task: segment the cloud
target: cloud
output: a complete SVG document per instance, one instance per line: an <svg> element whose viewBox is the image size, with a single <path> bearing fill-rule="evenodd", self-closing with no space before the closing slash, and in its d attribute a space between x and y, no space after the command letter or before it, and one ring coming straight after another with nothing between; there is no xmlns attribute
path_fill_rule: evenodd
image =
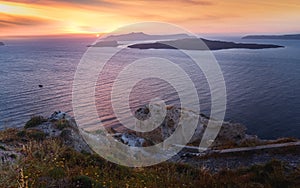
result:
<svg viewBox="0 0 300 188"><path fill-rule="evenodd" d="M217 22L227 20L232 20L238 18L240 18L240 16L236 14L220 14L216 15L210 14L204 14L206 15L192 16L191 16L183 18L178 17L171 19L170 20L170 21L178 23L191 22L197 21L206 22Z"/></svg>
<svg viewBox="0 0 300 188"><path fill-rule="evenodd" d="M198 6L198 5L205 6L209 6L214 4L216 4L211 1L205 0L167 0L163 1L159 0L150 0L152 1L146 0L135 0L131 1L113 0L3 0L7 2L12 2L28 4L43 5L50 5L67 4L70 6L78 6L88 8L110 7L120 7L134 5L147 5L154 4L158 3L167 5L171 3L176 3L193 5Z"/></svg>
<svg viewBox="0 0 300 188"><path fill-rule="evenodd" d="M145 0L140 2L146 2L144 3L151 2L163 2L162 4L176 3L185 4L193 5L198 6L210 6L215 4L214 2L205 0L165 0L163 1L159 0L155 0L147 1Z"/></svg>
<svg viewBox="0 0 300 188"><path fill-rule="evenodd" d="M104 0L53 0L48 2L66 3L70 4L71 5L75 5L92 6L101 6L108 7L117 6L118 4L112 1Z"/></svg>
<svg viewBox="0 0 300 188"><path fill-rule="evenodd" d="M9 28L20 26L32 26L47 25L52 23L55 21L51 20L43 19L35 17L25 16L9 15L11 14L0 13L0 28L11 27Z"/></svg>
<svg viewBox="0 0 300 188"><path fill-rule="evenodd" d="M208 6L213 5L215 4L211 1L199 0L177 0L177 1L190 4L197 5Z"/></svg>
<svg viewBox="0 0 300 188"><path fill-rule="evenodd" d="M48 5L67 4L77 6L75 5L83 6L87 6L85 7L92 6L113 6L117 5L115 2L106 0L5 0L3 1L10 2L21 3L26 4L43 5Z"/></svg>

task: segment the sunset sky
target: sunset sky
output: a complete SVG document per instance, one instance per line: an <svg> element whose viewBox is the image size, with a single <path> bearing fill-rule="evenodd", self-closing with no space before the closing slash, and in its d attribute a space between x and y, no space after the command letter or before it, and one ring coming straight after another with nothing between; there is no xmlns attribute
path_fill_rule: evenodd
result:
<svg viewBox="0 0 300 188"><path fill-rule="evenodd" d="M0 0L0 36L48 35L71 33L104 33L109 32L123 25L145 21L159 21L166 22L178 25L192 32L202 34L237 34L286 33L300 33L300 0L217 0L213 1L205 0L134 0L130 1L110 0L26 0L16 0L4 1Z"/></svg>

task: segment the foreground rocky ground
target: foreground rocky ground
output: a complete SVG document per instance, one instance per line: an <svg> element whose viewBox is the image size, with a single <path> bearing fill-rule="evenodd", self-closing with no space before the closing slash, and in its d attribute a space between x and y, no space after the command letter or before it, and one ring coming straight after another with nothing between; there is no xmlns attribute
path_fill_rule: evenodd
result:
<svg viewBox="0 0 300 188"><path fill-rule="evenodd" d="M94 153L81 136L74 120L64 112L56 112L48 119L38 116L28 121L23 129L8 129L0 132L0 155L1 159L0 172L0 187L297 187L300 183L300 147L297 139L262 140L252 135L247 135L245 127L239 124L225 122L216 140L206 152L200 153L193 146L199 146L199 141L207 125L209 119L201 114L198 127L189 147L183 147L182 151L168 161L155 166L144 168L129 168L116 165L105 160ZM168 107L166 117L162 125L151 133L119 132L113 129L109 129L110 134L115 135L115 139L128 145L141 146L154 144L169 136L179 125L177 124L179 116L177 108ZM140 119L146 119L151 111L145 107L136 111L136 116ZM193 112L187 112L193 118Z"/></svg>

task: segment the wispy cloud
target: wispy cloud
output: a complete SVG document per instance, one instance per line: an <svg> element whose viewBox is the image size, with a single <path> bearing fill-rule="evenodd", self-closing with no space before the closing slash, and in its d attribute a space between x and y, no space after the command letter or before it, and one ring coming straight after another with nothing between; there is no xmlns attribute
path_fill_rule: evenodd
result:
<svg viewBox="0 0 300 188"><path fill-rule="evenodd" d="M53 23L55 23L56 22L52 20L42 19L37 17L23 16L13 15L2 13L0 13L0 28L12 28L20 26L34 26L47 25Z"/></svg>
<svg viewBox="0 0 300 188"><path fill-rule="evenodd" d="M106 0L5 0L3 1L9 2L22 3L26 4L39 5L63 5L63 4L67 5L71 7L77 7L75 6L84 7L88 7L92 8L99 7L111 7L118 6L119 4L118 2Z"/></svg>
<svg viewBox="0 0 300 188"><path fill-rule="evenodd" d="M196 5L200 5L205 6L214 5L215 3L211 1L197 0L182 0L180 1L184 1L184 2Z"/></svg>
<svg viewBox="0 0 300 188"><path fill-rule="evenodd" d="M216 3L212 1L200 0L166 0L163 2L168 3L176 3L189 4L194 5L209 6L216 4ZM149 2L161 2L161 0L151 0L151 1L147 1ZM144 2L148 2L146 1L148 0L144 0Z"/></svg>

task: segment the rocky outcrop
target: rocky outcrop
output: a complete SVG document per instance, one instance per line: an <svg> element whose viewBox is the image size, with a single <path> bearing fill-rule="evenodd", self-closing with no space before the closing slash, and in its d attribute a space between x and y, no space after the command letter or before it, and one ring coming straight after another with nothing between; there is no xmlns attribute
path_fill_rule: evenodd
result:
<svg viewBox="0 0 300 188"><path fill-rule="evenodd" d="M166 109L166 114L160 126L149 132L140 132L130 133L136 135L136 136L145 140L151 141L154 145L162 142L169 137L174 133L177 128L183 130L187 128L188 124L179 124L180 117L182 116L186 119L196 120L194 118L199 118L198 124L191 139L189 140L189 144L199 146L202 139L205 131L213 131L217 127L208 126L208 121L215 121L210 119L206 116L202 114L197 114L192 111L172 106L168 106ZM222 126L215 140L208 140L205 142L212 142L208 144L213 148L226 147L235 147L240 146L247 142L263 143L263 141L258 138L254 135L247 135L245 126L239 123L223 122ZM160 106L154 105L150 107L155 109L150 109L146 106L137 110L135 113L136 118L142 121L137 122L140 124L139 127L148 126L154 126L145 120L149 119L153 115L159 118L159 111ZM149 112L157 112L158 114L152 114ZM163 116L163 114L160 115Z"/></svg>
<svg viewBox="0 0 300 188"><path fill-rule="evenodd" d="M80 152L82 151L91 153L92 151L88 145L84 140L80 134L77 126L74 119L70 116L64 112L58 111L59 112L54 112L48 119L47 121L41 124L34 127L30 128L29 129L41 131L47 135L47 137L51 137L53 138L58 137L62 139L66 145L72 147L76 150Z"/></svg>
<svg viewBox="0 0 300 188"><path fill-rule="evenodd" d="M186 109L182 109L174 106L167 106L167 107L156 104L153 105L142 107L135 112L135 116L139 121L136 122L136 128L150 127L154 127L152 131L138 132L129 130L122 132L118 132L112 128L108 129L108 134L112 135L114 139L129 146L138 147L144 147L159 144L171 136L174 132L179 130L179 135L176 139L183 139L184 143L189 143L189 145L199 146L205 132L212 132L216 131L216 127L212 126L208 126L209 121L215 121L202 114L197 114L194 112ZM66 145L73 147L77 151L93 152L83 138L82 134L79 130L74 119L66 113L58 111L53 113L46 121L34 127L28 128L28 129L40 131L49 137L58 137L62 139ZM221 148L229 148L243 146L248 143L255 143L255 145L259 145L265 142L254 135L247 135L245 126L238 123L223 122L217 137L214 139L209 139L205 140L212 149ZM197 119L198 117L198 123L190 140L185 139L184 130L189 128L189 123L181 123L184 122L191 122ZM152 118L152 122L148 120ZM160 126L156 125L160 122ZM183 117L184 121L180 118ZM166 113L162 113L163 110Z"/></svg>
<svg viewBox="0 0 300 188"><path fill-rule="evenodd" d="M140 127L154 126L156 125L149 125L152 123L154 124L159 122L150 122L144 121L154 115L156 119L163 119L163 121L160 126L152 131L148 132L137 132L136 135L151 141L156 144L161 142L163 141L172 135L176 129L181 128L185 128L180 125L179 126L180 115L181 115L185 114L185 118L188 119L188 118L193 119L197 118L198 116L191 111L181 109L176 107L171 107L173 106L166 107L166 114L162 113L162 110L160 105L152 105L149 110L146 106L137 110L135 114L136 118L143 121L141 121L137 122L141 125L137 125ZM200 123L195 132L195 134L199 135L203 134L203 125L201 124ZM194 141L197 136L193 136L192 141ZM150 111L156 113L151 115Z"/></svg>
<svg viewBox="0 0 300 188"><path fill-rule="evenodd" d="M16 152L14 148L4 143L0 143L0 160L1 158L0 164L9 163L9 164L13 162L18 158L19 158L20 154L21 153Z"/></svg>

